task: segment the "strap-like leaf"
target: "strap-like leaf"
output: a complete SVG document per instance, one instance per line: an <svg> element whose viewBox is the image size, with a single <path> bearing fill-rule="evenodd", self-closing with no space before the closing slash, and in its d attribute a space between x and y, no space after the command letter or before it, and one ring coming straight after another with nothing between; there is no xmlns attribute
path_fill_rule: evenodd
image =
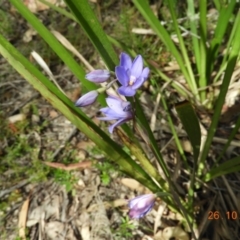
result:
<svg viewBox="0 0 240 240"><path fill-rule="evenodd" d="M110 70L114 71L116 64L118 60L117 56L113 49L111 44L101 26L96 16L92 10L87 0L82 0L78 1L74 0L64 0L80 24L99 53L106 64Z"/></svg>
<svg viewBox="0 0 240 240"><path fill-rule="evenodd" d="M186 101L176 105L176 109L184 128L186 131L192 146L193 150L194 158L196 164L198 159L200 149L201 139L201 133L199 124L198 119L192 106L189 101Z"/></svg>
<svg viewBox="0 0 240 240"><path fill-rule="evenodd" d="M209 181L217 177L228 174L240 171L240 158L239 156L237 157L232 159L225 162L221 164L217 167L212 169L205 175L203 179L205 183L206 182Z"/></svg>

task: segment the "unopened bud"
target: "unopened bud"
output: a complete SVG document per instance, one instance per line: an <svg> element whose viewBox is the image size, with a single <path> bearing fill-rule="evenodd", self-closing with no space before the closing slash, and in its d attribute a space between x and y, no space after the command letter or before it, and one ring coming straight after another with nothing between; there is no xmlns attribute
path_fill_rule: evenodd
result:
<svg viewBox="0 0 240 240"><path fill-rule="evenodd" d="M85 94L76 101L75 106L79 107L83 107L93 104L96 100L98 96L98 92L96 90L92 90L94 91L91 91Z"/></svg>
<svg viewBox="0 0 240 240"><path fill-rule="evenodd" d="M85 78L92 82L98 83L102 83L106 81L107 81L110 76L110 72L107 70L94 70L90 72L91 73L86 74Z"/></svg>

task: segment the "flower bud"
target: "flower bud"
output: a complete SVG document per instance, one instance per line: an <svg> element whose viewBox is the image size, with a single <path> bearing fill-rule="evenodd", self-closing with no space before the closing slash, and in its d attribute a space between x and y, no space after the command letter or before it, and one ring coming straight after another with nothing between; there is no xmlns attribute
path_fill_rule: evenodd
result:
<svg viewBox="0 0 240 240"><path fill-rule="evenodd" d="M110 72L107 70L102 70L98 69L100 70L94 70L87 74L86 74L85 78L90 81L93 82L98 83L102 83L106 81L110 76Z"/></svg>
<svg viewBox="0 0 240 240"><path fill-rule="evenodd" d="M83 107L93 104L97 98L98 94L99 93L95 90L91 91L85 94L76 101L75 106L79 107Z"/></svg>
<svg viewBox="0 0 240 240"><path fill-rule="evenodd" d="M156 196L155 194L145 194L129 200L128 205L130 209L129 214L130 218L133 218L138 219L146 215L153 207L155 202Z"/></svg>

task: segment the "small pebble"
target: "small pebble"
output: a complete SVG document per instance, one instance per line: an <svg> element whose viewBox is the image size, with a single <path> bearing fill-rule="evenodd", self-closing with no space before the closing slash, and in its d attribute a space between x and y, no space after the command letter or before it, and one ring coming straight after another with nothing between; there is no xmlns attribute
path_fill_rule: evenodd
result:
<svg viewBox="0 0 240 240"><path fill-rule="evenodd" d="M38 123L40 121L40 117L38 115L34 115L34 113L31 117L32 122L34 123Z"/></svg>

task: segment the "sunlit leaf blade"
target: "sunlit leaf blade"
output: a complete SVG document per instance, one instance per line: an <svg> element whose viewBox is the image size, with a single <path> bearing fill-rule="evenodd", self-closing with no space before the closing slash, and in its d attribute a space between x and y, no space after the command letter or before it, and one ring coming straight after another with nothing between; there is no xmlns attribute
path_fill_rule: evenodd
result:
<svg viewBox="0 0 240 240"><path fill-rule="evenodd" d="M199 25L200 23L199 30L200 35L199 44L200 48L199 49L199 53L200 57L199 62L200 66L199 71L200 78L199 79L199 87L206 87L208 83L208 79L206 76L207 63L208 55L207 57L208 52L207 41L207 2L206 0L201 0L200 3L200 18ZM201 101L204 102L206 98L206 91L200 91ZM209 64L211 64L210 61Z"/></svg>
<svg viewBox="0 0 240 240"><path fill-rule="evenodd" d="M203 179L205 183L206 182L209 181L217 177L232 173L240 171L240 158L239 156L237 157L232 159L225 162L221 164L217 167L212 169L205 175Z"/></svg>
<svg viewBox="0 0 240 240"><path fill-rule="evenodd" d="M184 128L186 131L192 146L193 150L194 158L195 162L197 162L199 154L201 141L201 133L198 119L192 106L189 101L186 101L176 105L176 109L179 117L182 123Z"/></svg>
<svg viewBox="0 0 240 240"><path fill-rule="evenodd" d="M214 32L214 36L210 44L210 48L208 53L207 66L207 78L209 78L212 72L215 60L225 35L229 25L229 22L236 4L236 2L237 1L233 0L227 5L227 7L222 8L220 11L217 23L217 25Z"/></svg>
<svg viewBox="0 0 240 240"><path fill-rule="evenodd" d="M221 9L222 3L221 5L220 0L213 0L214 3L218 11Z"/></svg>
<svg viewBox="0 0 240 240"><path fill-rule="evenodd" d="M69 12L63 8L61 7L59 7L53 4L48 1L44 0L38 0L48 6L57 12L58 12L62 15L63 15L68 18L73 20L73 21L77 22L77 19Z"/></svg>
<svg viewBox="0 0 240 240"><path fill-rule="evenodd" d="M192 106L189 101L185 101L180 103L176 105L176 109L179 117L182 123L184 128L186 131L193 149L193 154L194 158L193 167L191 174L191 178L189 190L189 203L191 207L193 206L194 196L194 192L193 192L195 181L195 175L197 167L197 162L199 154L201 141L201 134L198 119Z"/></svg>
<svg viewBox="0 0 240 240"><path fill-rule="evenodd" d="M116 64L118 60L116 53L115 53L111 44L101 26L96 16L90 6L88 0L83 0L79 1L73 0L64 0L80 24L88 36L106 64L110 70L114 71Z"/></svg>
<svg viewBox="0 0 240 240"><path fill-rule="evenodd" d="M194 77L193 71L188 53L187 49L185 45L185 42L181 33L179 24L177 20L176 5L175 1L173 0L168 0L168 8L171 14L171 18L172 24L173 25L177 36L178 42L178 47L180 50L180 52L184 62L184 66L181 66L178 62L182 73L184 74L184 67L187 69L188 76L186 79L188 86L191 90L195 96L195 99L199 99L199 93L197 89L197 84L195 80L195 75ZM173 55L174 55L171 49L170 49Z"/></svg>
<svg viewBox="0 0 240 240"><path fill-rule="evenodd" d="M219 50L220 44L223 40L223 37L226 32L227 28L229 24L230 19L232 15L236 5L236 0L233 0L229 2L226 7L223 7L220 11L217 23L217 25L214 32L214 37L211 43L211 46L212 50L216 50L212 53L215 54L217 50L218 48Z"/></svg>
<svg viewBox="0 0 240 240"><path fill-rule="evenodd" d="M43 97L47 100L57 109L61 112L82 132L98 146L102 150L108 155L111 160L117 163L122 171L133 177L141 183L146 186L154 192L158 192L159 188L142 168L132 160L130 156L115 142L104 132L97 126L79 109L59 90L42 73L25 58L5 39L0 35L0 52L5 59L37 90L41 93Z"/></svg>

